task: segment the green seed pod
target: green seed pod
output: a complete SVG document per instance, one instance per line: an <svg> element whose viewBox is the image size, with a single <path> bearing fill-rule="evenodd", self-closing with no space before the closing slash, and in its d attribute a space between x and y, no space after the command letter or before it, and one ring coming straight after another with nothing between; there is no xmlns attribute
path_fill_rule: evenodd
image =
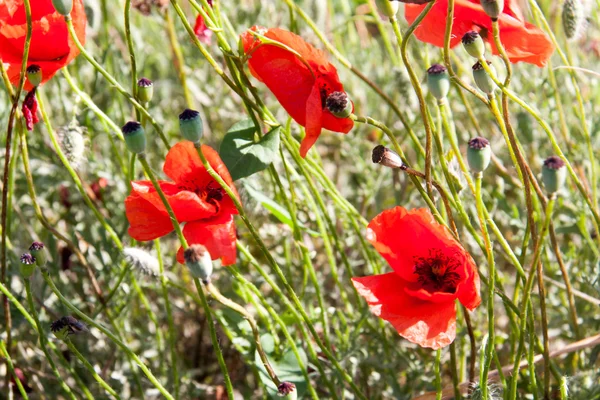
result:
<svg viewBox="0 0 600 400"><path fill-rule="evenodd" d="M566 180L567 171L565 166L565 162L561 158L557 156L550 156L544 161L542 171L542 180L547 192L550 194L553 194L559 191L564 184Z"/></svg>
<svg viewBox="0 0 600 400"><path fill-rule="evenodd" d="M565 35L568 40L575 40L579 38L584 30L586 25L586 19L584 7L581 0L565 0L562 11L562 22Z"/></svg>
<svg viewBox="0 0 600 400"><path fill-rule="evenodd" d="M35 257L28 253L24 253L20 258L20 273L23 278L27 279L31 277L37 268L36 261Z"/></svg>
<svg viewBox="0 0 600 400"><path fill-rule="evenodd" d="M179 116L179 124L181 133L184 138L195 143L199 143L203 136L203 122L198 111L186 109Z"/></svg>
<svg viewBox="0 0 600 400"><path fill-rule="evenodd" d="M375 0L377 7L378 11L384 16L385 16L389 18L394 16L398 13L400 4L396 2L392 2L391 0Z"/></svg>
<svg viewBox="0 0 600 400"><path fill-rule="evenodd" d="M497 20L499 16L502 12L504 8L504 0L480 0L481 5L484 10L489 17L493 20Z"/></svg>
<svg viewBox="0 0 600 400"><path fill-rule="evenodd" d="M37 65L33 64L28 67L26 71L27 75L27 77L32 86L36 87L40 85L42 81L43 77L41 68Z"/></svg>
<svg viewBox="0 0 600 400"><path fill-rule="evenodd" d="M188 269L193 276L203 281L209 281L213 271L213 266L210 254L208 252L204 246L199 244L194 244L184 251L184 257L185 263Z"/></svg>
<svg viewBox="0 0 600 400"><path fill-rule="evenodd" d="M485 55L485 44L479 33L475 31L469 31L463 35L462 40L461 40L464 48L468 54L477 59Z"/></svg>
<svg viewBox="0 0 600 400"><path fill-rule="evenodd" d="M146 146L146 139L145 132L141 124L134 121L129 121L122 127L122 131L126 145L129 151L133 153L138 154L144 153Z"/></svg>
<svg viewBox="0 0 600 400"><path fill-rule="evenodd" d="M29 248L30 253L35 259L36 265L41 267L45 266L48 260L47 252L43 243L39 242L33 242Z"/></svg>
<svg viewBox="0 0 600 400"><path fill-rule="evenodd" d="M293 383L289 382L286 381L279 384L278 389L278 395L287 400L296 400L298 395L296 387Z"/></svg>
<svg viewBox="0 0 600 400"><path fill-rule="evenodd" d="M491 148L488 140L481 137L477 137L472 139L468 142L467 155L467 160L470 168L472 172L476 173L480 173L484 171L489 165L491 160Z"/></svg>
<svg viewBox="0 0 600 400"><path fill-rule="evenodd" d="M142 103L146 103L150 102L153 96L153 83L150 79L142 78L138 80L137 85L138 89L137 90L137 97Z"/></svg>
<svg viewBox="0 0 600 400"><path fill-rule="evenodd" d="M348 96L345 92L337 91L331 93L326 99L326 107L335 117L340 118L348 118L352 114L353 110L353 105Z"/></svg>
<svg viewBox="0 0 600 400"><path fill-rule="evenodd" d="M472 66L473 73L473 77L478 88L487 95L492 95L496 87L495 83L485 70L479 61ZM491 63L492 62L487 61L488 64L495 75L495 70Z"/></svg>
<svg viewBox="0 0 600 400"><path fill-rule="evenodd" d="M52 0L52 3L56 11L60 14L64 16L66 16L70 14L72 10L73 6L73 0Z"/></svg>
<svg viewBox="0 0 600 400"><path fill-rule="evenodd" d="M450 89L450 80L449 76L445 67L439 64L433 64L427 71L427 84L430 92L437 100L441 100L445 99Z"/></svg>

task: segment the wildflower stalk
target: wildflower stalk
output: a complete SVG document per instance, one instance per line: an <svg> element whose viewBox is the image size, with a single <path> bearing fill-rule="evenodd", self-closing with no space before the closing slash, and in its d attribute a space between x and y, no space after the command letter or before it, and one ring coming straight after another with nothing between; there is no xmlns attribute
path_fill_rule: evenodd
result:
<svg viewBox="0 0 600 400"><path fill-rule="evenodd" d="M25 83L26 72L32 35L32 21L30 0L24 0L23 4L25 13L26 25L26 33L23 50L19 80L17 88L12 97L12 105L8 120L4 156L4 162L2 184L2 201L0 213L0 230L1 240L0 263L0 283L6 283L7 267L7 211L9 207L8 201L9 181L9 170L11 162L11 155L12 139L15 120L17 118L19 99ZM8 368L12 343L12 320L10 307L6 296L2 296L3 309L5 322L7 357L6 363ZM10 379L8 374L6 374L5 381L5 386L8 390L10 395L12 395L12 390L9 385ZM10 81L6 86L10 88ZM10 94L13 89L9 89ZM7 75L4 71L3 75Z"/></svg>
<svg viewBox="0 0 600 400"><path fill-rule="evenodd" d="M75 31L72 20L70 16L66 16L65 19L70 36L83 57L110 83L115 87L117 91L129 101L134 107L138 111L151 123L166 147L168 149L170 145L161 127L153 117L149 113L144 106L139 103L132 94L128 93L116 80L113 76L104 69L82 45Z"/></svg>
<svg viewBox="0 0 600 400"><path fill-rule="evenodd" d="M28 400L29 398L24 388L22 383L16 373L13 362L5 344L4 340L0 340L0 354L5 360L7 368L7 376L10 382L10 375L12 375L16 384L21 395L24 400ZM7 384L7 390L9 387Z"/></svg>
<svg viewBox="0 0 600 400"><path fill-rule="evenodd" d="M137 101L137 66L131 31L130 18L131 0L125 0L124 7L124 15L125 37L127 44L131 66L131 94ZM140 111L134 108L136 115L136 119L140 119Z"/></svg>
<svg viewBox="0 0 600 400"><path fill-rule="evenodd" d="M151 371L133 351L114 334L109 330L89 317L75 306L67 299L63 296L50 277L49 271L44 267L42 270L42 275L45 281L52 291L67 308L87 324L98 329L112 341L137 364L142 371L159 392L166 398L170 400L174 400L173 396L168 392L156 378Z"/></svg>
<svg viewBox="0 0 600 400"><path fill-rule="evenodd" d="M56 365L47 348L48 339L40 323L39 318L32 295L30 279L26 278L24 281L28 305L35 323L35 328L38 334L40 346L61 388L72 400L76 400L75 396L68 385L64 382Z"/></svg>
<svg viewBox="0 0 600 400"><path fill-rule="evenodd" d="M436 352L435 362L434 366L435 372L435 383L437 392L436 396L436 400L442 400L442 395L443 395L442 391L441 370L441 361L442 349L437 349Z"/></svg>
<svg viewBox="0 0 600 400"><path fill-rule="evenodd" d="M514 363L512 374L513 379L511 383L509 399L515 400L516 396L518 372L522 354L522 349L526 331L527 315L527 308L530 297L536 270L538 271L537 266L540 258L543 245L543 241L548 231L556 198L556 194L552 194L546 206L545 217L542 230L539 235L529 273L523 291L523 299L521 300L520 317L519 342L519 347ZM549 358L545 348L544 357L546 365L546 373L549 378Z"/></svg>
<svg viewBox="0 0 600 400"><path fill-rule="evenodd" d="M78 350L73 344L69 338L63 341L66 343L70 351L75 355L88 371L94 378L102 388L115 399L120 399L120 397L110 385L96 372L94 368L87 360Z"/></svg>
<svg viewBox="0 0 600 400"><path fill-rule="evenodd" d="M194 108L194 102L187 83L187 77L185 71L185 62L179 42L176 33L172 18L168 9L165 12L165 22L167 30L167 33L175 61L174 60L174 65L177 71L180 82L187 107L191 109Z"/></svg>
<svg viewBox="0 0 600 400"><path fill-rule="evenodd" d="M476 204L481 230L483 234L488 262L488 302L487 306L488 322L488 339L486 345L484 358L481 361L481 367L480 379L482 391L482 398L487 399L488 386L487 385L487 378L495 349L495 328L494 305L495 275L496 276L494 255L484 212L484 205L482 193L482 172L478 172L475 176L476 192Z"/></svg>
<svg viewBox="0 0 600 400"><path fill-rule="evenodd" d="M426 134L426 144L425 177L428 192L431 196L432 179L431 175L432 147L433 140L432 135L432 128L429 122L428 113L429 113L418 78L415 73L408 59L407 52L407 44L413 32L434 6L435 2L430 2L423 10L407 30L403 38L396 16L389 17L393 28L404 64L408 72L412 84L419 101L421 116L424 126Z"/></svg>
<svg viewBox="0 0 600 400"><path fill-rule="evenodd" d="M232 200L240 216L260 249L276 272L301 315L305 321L309 321L310 319L300 302L295 292L288 282L276 261L266 247L255 228L250 222L238 198L224 180L216 172L208 162L198 146L197 151L204 166L211 177L216 181ZM324 345L314 327L310 323L309 328L313 337L327 358L331 361L338 372L350 386L355 394L360 398L366 400L366 398L354 381L350 375L348 375L331 352L328 347Z"/></svg>

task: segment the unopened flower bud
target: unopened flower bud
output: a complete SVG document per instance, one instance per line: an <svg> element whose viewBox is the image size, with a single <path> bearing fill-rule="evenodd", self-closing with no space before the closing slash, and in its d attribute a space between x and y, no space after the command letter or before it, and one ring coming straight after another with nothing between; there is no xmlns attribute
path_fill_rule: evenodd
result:
<svg viewBox="0 0 600 400"><path fill-rule="evenodd" d="M443 65L437 64L433 64L427 71L427 83L430 93L438 100L445 99L450 89L450 79L446 69Z"/></svg>
<svg viewBox="0 0 600 400"><path fill-rule="evenodd" d="M373 149L372 154L372 162L388 167L393 168L404 168L405 166L402 160L398 154L390 149L385 147L382 145L378 145Z"/></svg>
<svg viewBox="0 0 600 400"><path fill-rule="evenodd" d="M139 122L133 121L129 121L122 127L122 131L127 148L133 153L138 154L144 153L146 146L146 139L145 132L142 126Z"/></svg>
<svg viewBox="0 0 600 400"><path fill-rule="evenodd" d="M179 116L179 124L181 133L184 138L195 143L199 142L203 136L203 122L198 111L189 109L185 109Z"/></svg>
<svg viewBox="0 0 600 400"><path fill-rule="evenodd" d="M470 168L472 172L476 173L480 173L484 171L489 165L491 160L491 149L489 141L486 139L481 137L477 137L472 139L468 142L467 155L467 160Z"/></svg>
<svg viewBox="0 0 600 400"><path fill-rule="evenodd" d="M52 0L52 3L56 11L60 14L64 16L66 16L70 14L72 10L73 6L73 0Z"/></svg>
<svg viewBox="0 0 600 400"><path fill-rule="evenodd" d="M471 56L478 59L484 56L485 52L485 44L480 34L476 31L469 31L463 35L462 40L461 40L464 48L467 52Z"/></svg>
<svg viewBox="0 0 600 400"><path fill-rule="evenodd" d="M489 17L493 20L497 20L499 16L502 12L504 8L504 0L480 0L481 5L484 10Z"/></svg>
<svg viewBox="0 0 600 400"><path fill-rule="evenodd" d="M50 328L56 337L62 340L66 340L71 335L75 335L90 332L86 324L81 322L75 318L71 316L66 316L57 320L52 323Z"/></svg>
<svg viewBox="0 0 600 400"><path fill-rule="evenodd" d="M347 118L352 114L353 108L352 102L349 99L348 95L345 92L337 91L331 93L326 99L326 107L335 117L340 118Z"/></svg>
<svg viewBox="0 0 600 400"><path fill-rule="evenodd" d="M29 248L30 254L34 257L36 261L36 265L42 267L47 263L48 259L44 244L40 242L33 242Z"/></svg>
<svg viewBox="0 0 600 400"><path fill-rule="evenodd" d="M185 263L192 275L193 276L203 281L209 281L213 271L213 264L209 253L203 245L199 244L194 244L184 251L184 257Z"/></svg>
<svg viewBox="0 0 600 400"><path fill-rule="evenodd" d="M565 162L559 156L550 156L544 161L542 171L542 180L547 192L551 194L558 192L565 183L567 171Z"/></svg>
<svg viewBox="0 0 600 400"><path fill-rule="evenodd" d="M483 92L488 95L492 94L496 88L495 83L479 61L472 66L473 73L473 77L479 89ZM495 70L490 61L486 61L492 71L495 75Z"/></svg>
<svg viewBox="0 0 600 400"><path fill-rule="evenodd" d="M150 102L153 96L153 82L146 78L140 78L137 83L137 97L142 103L146 103Z"/></svg>
<svg viewBox="0 0 600 400"><path fill-rule="evenodd" d="M27 66L26 74L27 72L27 77L32 86L36 87L40 85L42 81L43 77L41 67L37 65L33 64L28 67Z"/></svg>
<svg viewBox="0 0 600 400"><path fill-rule="evenodd" d="M21 264L20 269L21 276L26 279L30 278L33 274L37 266L35 257L28 253L24 253L26 254L21 255L20 260Z"/></svg>
<svg viewBox="0 0 600 400"><path fill-rule="evenodd" d="M382 15L387 17L389 18L394 16L398 13L400 4L396 2L392 2L391 0L375 0L376 5L378 10Z"/></svg>
<svg viewBox="0 0 600 400"><path fill-rule="evenodd" d="M278 395L282 397L284 397L289 400L296 400L298 395L297 396L297 391L296 387L293 383L286 381L287 382L283 382L278 385Z"/></svg>

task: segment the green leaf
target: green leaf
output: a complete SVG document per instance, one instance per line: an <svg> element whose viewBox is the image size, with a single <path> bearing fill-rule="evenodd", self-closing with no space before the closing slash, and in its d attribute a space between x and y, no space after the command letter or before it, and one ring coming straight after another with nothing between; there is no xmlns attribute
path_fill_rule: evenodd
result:
<svg viewBox="0 0 600 400"><path fill-rule="evenodd" d="M267 168L277 158L280 141L280 127L275 127L257 141L255 141L255 135L257 129L252 120L245 120L235 124L226 134L221 144L219 152L221 158L227 167L234 181L243 178L250 176Z"/></svg>

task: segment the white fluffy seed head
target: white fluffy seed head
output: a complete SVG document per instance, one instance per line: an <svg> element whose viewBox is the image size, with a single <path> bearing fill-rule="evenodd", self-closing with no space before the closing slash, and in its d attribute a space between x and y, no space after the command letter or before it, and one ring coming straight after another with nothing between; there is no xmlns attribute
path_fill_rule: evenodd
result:
<svg viewBox="0 0 600 400"><path fill-rule="evenodd" d="M158 259L150 253L142 249L138 248L130 247L126 247L123 251L123 255L126 262L137 270L141 272L146 275L153 276L158 276L160 269Z"/></svg>
<svg viewBox="0 0 600 400"><path fill-rule="evenodd" d="M563 29L568 40L573 41L579 39L587 28L587 23L586 16L589 8L586 0L566 0L563 5L562 16Z"/></svg>
<svg viewBox="0 0 600 400"><path fill-rule="evenodd" d="M59 136L61 147L67 159L73 168L77 169L81 166L85 159L86 149L85 129L81 127L75 122L73 122L67 126L60 128L59 132Z"/></svg>

